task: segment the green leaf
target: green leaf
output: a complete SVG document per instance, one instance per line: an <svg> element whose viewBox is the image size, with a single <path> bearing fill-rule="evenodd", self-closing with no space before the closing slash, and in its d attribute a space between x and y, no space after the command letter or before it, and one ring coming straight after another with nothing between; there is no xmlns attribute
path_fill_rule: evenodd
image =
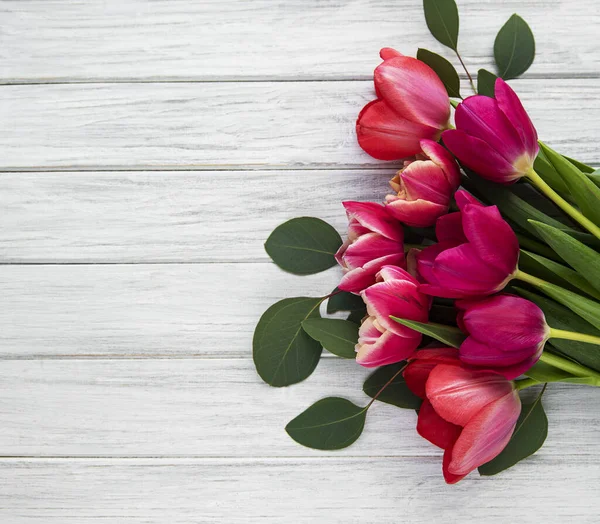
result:
<svg viewBox="0 0 600 524"><path fill-rule="evenodd" d="M362 324L362 319L366 316L367 312L366 311L366 305L360 310L351 311L346 320L350 322L352 322L360 326L361 322Z"/></svg>
<svg viewBox="0 0 600 524"><path fill-rule="evenodd" d="M459 18L457 6L454 0L424 0L423 4L426 22L431 34L442 44L456 51L457 47L459 27Z"/></svg>
<svg viewBox="0 0 600 524"><path fill-rule="evenodd" d="M548 281L575 292L581 291L599 300L600 300L600 293L594 290L586 279L570 268L542 256L520 249L519 265L521 269L542 279Z"/></svg>
<svg viewBox="0 0 600 524"><path fill-rule="evenodd" d="M417 54L417 59L423 62L433 69L444 85L447 91L449 97L461 98L460 91L460 82L458 74L452 64L447 60L441 56L425 49L419 48Z"/></svg>
<svg viewBox="0 0 600 524"><path fill-rule="evenodd" d="M377 400L402 408L411 409L419 409L421 405L422 401L418 396L414 395L408 387L402 375L398 374L394 379L378 396ZM372 398L407 364L404 361L399 363L393 364L381 367L376 370L368 377L363 386L363 390L368 396Z"/></svg>
<svg viewBox="0 0 600 524"><path fill-rule="evenodd" d="M563 155L563 157L584 173L589 174L593 173L595 170L594 168L575 159L573 159L567 156Z"/></svg>
<svg viewBox="0 0 600 524"><path fill-rule="evenodd" d="M494 56L499 72L499 76L506 80L515 78L523 74L530 67L534 60L535 54L535 43L533 34L527 23L520 17L514 13L500 30L496 37L494 44Z"/></svg>
<svg viewBox="0 0 600 524"><path fill-rule="evenodd" d="M334 255L342 243L341 237L332 226L317 218L306 217L292 219L277 227L271 234L265 244L265 249L269 255L278 266L286 271L300 275L314 274L336 265Z"/></svg>
<svg viewBox="0 0 600 524"><path fill-rule="evenodd" d="M493 98L495 97L495 82L498 77L494 74L484 69L479 69L477 77L477 84L478 94L486 96Z"/></svg>
<svg viewBox="0 0 600 524"><path fill-rule="evenodd" d="M356 405L345 399L337 397L331 397L320 400L305 411L289 422L285 429L291 438L300 444L310 448L324 450L335 450L345 448L357 440L363 430L366 418L367 409Z"/></svg>
<svg viewBox="0 0 600 524"><path fill-rule="evenodd" d="M302 322L302 327L309 336L320 343L325 349L338 356L343 358L354 359L356 356L355 347L358 341L358 334L359 326L352 322L346 320L336 319L311 318Z"/></svg>
<svg viewBox="0 0 600 524"><path fill-rule="evenodd" d="M287 386L304 380L313 372L319 361L322 350L321 345L302 330L302 322L310 318L318 318L321 298L296 297L282 300L271 306L261 317L254 332L253 343L253 358L258 373L265 382L276 387Z"/></svg>
<svg viewBox="0 0 600 524"><path fill-rule="evenodd" d="M525 375L541 383L556 382L565 381L576 377L567 372L541 361L539 361L527 371Z"/></svg>
<svg viewBox="0 0 600 524"><path fill-rule="evenodd" d="M513 290L521 296L530 300L539 306L544 313L547 322L552 328L559 329L587 334L595 336L600 336L600 330L595 328L570 310L550 299L527 290L516 287ZM600 352L596 346L582 342L562 339L551 339L551 345L558 350L561 354L574 360L585 366L600 372Z"/></svg>
<svg viewBox="0 0 600 524"><path fill-rule="evenodd" d="M530 404L523 404L520 416L518 420L513 434L508 444L500 454L489 462L483 465L478 468L480 474L485 476L494 475L502 471L511 467L520 461L535 453L543 444L547 436L548 428L548 421L541 400L545 387L542 390L534 402Z"/></svg>
<svg viewBox="0 0 600 524"><path fill-rule="evenodd" d="M600 188L568 160L558 153L550 148L540 141L540 146L548 161L554 168L562 178L570 193L582 214L596 224L600 224Z"/></svg>
<svg viewBox="0 0 600 524"><path fill-rule="evenodd" d="M582 281L577 284L575 278L565 279L585 292L598 299L598 293L594 293L594 289L598 292L600 291L600 255L594 250L588 247L562 231L542 223L536 221L530 220L531 223L542 237L563 260L576 270Z"/></svg>
<svg viewBox="0 0 600 524"><path fill-rule="evenodd" d="M331 314L340 311L352 311L364 309L365 305L363 300L360 295L355 294L340 290L336 286L327 302L327 313Z"/></svg>
<svg viewBox="0 0 600 524"><path fill-rule="evenodd" d="M534 169L542 178L542 179L556 191L561 193L568 194L568 188L560 175L546 157L544 152L541 148L534 162Z"/></svg>
<svg viewBox="0 0 600 524"><path fill-rule="evenodd" d="M434 323L423 323L391 316L390 318L395 321L425 335L429 336L447 345L458 349L466 337L458 328Z"/></svg>

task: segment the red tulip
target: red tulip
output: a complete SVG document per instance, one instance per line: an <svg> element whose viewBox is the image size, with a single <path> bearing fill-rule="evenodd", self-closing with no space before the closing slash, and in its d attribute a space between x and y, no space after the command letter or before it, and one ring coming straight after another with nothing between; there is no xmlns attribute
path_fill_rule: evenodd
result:
<svg viewBox="0 0 600 524"><path fill-rule="evenodd" d="M354 202L348 201L343 203L346 210L349 222L348 231L348 238L335 255L336 260L344 270L344 275L339 285L340 290L357 293L375 282L375 277L382 267L386 265L405 266L403 241L404 237L401 224L388 214L384 206L373 202Z"/></svg>
<svg viewBox="0 0 600 524"><path fill-rule="evenodd" d="M495 98L478 95L467 98L457 107L455 115L456 129L443 132L443 142L463 164L485 178L499 183L510 184L528 173L532 168L539 151L536 131L528 115L517 96L504 80L497 78L495 85Z"/></svg>
<svg viewBox="0 0 600 524"><path fill-rule="evenodd" d="M545 343L550 336L550 329L546 322L543 311L531 301L511 295L499 295L479 300L458 300L455 305L461 310L458 318L461 329L469 335L460 348L459 357L464 363L474 366L483 367L500 373L509 379L516 378L533 366L541 356Z"/></svg>
<svg viewBox="0 0 600 524"><path fill-rule="evenodd" d="M443 84L433 70L424 63L414 58L405 56L390 48L385 48L379 53L384 62L375 69L374 78L376 93L378 98L365 106L359 115L356 126L358 141L363 150L375 158L383 160L395 160L410 157L420 152L420 140L425 138L438 141L442 131L449 127L450 107L448 94Z"/></svg>
<svg viewBox="0 0 600 524"><path fill-rule="evenodd" d="M452 484L459 481L472 471L496 457L507 445L515 428L521 409L520 399L513 383L496 373L463 368L453 349L439 349L423 350L416 353L404 372L406 383L413 392L424 400L419 412L417 430L420 435L444 450L442 469L446 482Z"/></svg>
<svg viewBox="0 0 600 524"><path fill-rule="evenodd" d="M356 347L357 353L357 362L366 367L374 367L402 361L409 357L419 345L422 339L421 334L392 320L389 316L394 316L422 322L427 322L431 298L419 292L419 282L407 272L399 267L384 266L377 276L377 282L363 291L361 295L367 307L368 316L360 326L358 343Z"/></svg>
<svg viewBox="0 0 600 524"><path fill-rule="evenodd" d="M460 212L444 215L437 220L436 233L439 243L423 250L418 256L418 271L426 283L421 288L423 292L439 297L458 298L473 296L490 295L504 288L516 273L519 253L519 247L517 237L510 227L502 218L496 206L484 206L468 193L461 190L455 196Z"/></svg>
<svg viewBox="0 0 600 524"><path fill-rule="evenodd" d="M407 225L417 227L427 227L433 225L438 217L447 213L452 196L460 184L460 172L454 158L439 144L430 140L421 140L422 155L417 160L405 162L405 167L394 177L390 183L396 194L386 196L386 208L391 215Z"/></svg>

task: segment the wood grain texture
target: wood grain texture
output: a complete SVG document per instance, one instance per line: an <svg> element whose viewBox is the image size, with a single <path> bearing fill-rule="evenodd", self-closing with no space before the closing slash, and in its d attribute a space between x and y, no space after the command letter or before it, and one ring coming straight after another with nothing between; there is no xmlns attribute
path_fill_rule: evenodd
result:
<svg viewBox="0 0 600 524"><path fill-rule="evenodd" d="M0 449L3 456L106 456L293 457L358 456L440 456L440 451L415 433L416 413L379 403L371 408L364 433L354 445L338 452L324 452L307 449L293 442L283 430L287 422L316 401L327 396L341 396L363 405L370 399L361 391L363 381L369 372L352 361L332 358L322 360L313 375L303 382L288 388L272 388L260 380L250 359L4 361L0 386ZM593 464L600 458L600 449L595 444L600 425L597 416L600 400L595 389L565 385L550 385L544 399L550 422L548 439L538 456L569 461L571 456L585 453ZM552 471L542 468L539 475L551 479Z"/></svg>
<svg viewBox="0 0 600 524"><path fill-rule="evenodd" d="M4 82L113 81L125 80L304 79L369 79L376 64L380 47L395 46L404 53L414 55L419 46L444 54L457 65L457 58L428 34L420 0L362 0L326 2L317 0L254 0L205 0L194 2L183 0L146 1L142 0L115 0L96 2L3 0L0 4L0 80ZM596 31L600 19L595 0L578 0L576 9L568 0L502 0L459 0L461 17L459 45L472 72L482 67L493 69L492 47L495 35L512 13L517 12L529 22L536 37L538 53L529 75L598 75L600 48Z"/></svg>
<svg viewBox="0 0 600 524"><path fill-rule="evenodd" d="M225 172L104 172L50 173L0 173L0 207L3 211L0 223L0 263L78 262L82 263L135 262L265 262L270 260L262 245L273 229L284 221L297 216L316 216L329 222L343 234L348 224L342 204L342 200L362 200L381 201L390 188L388 183L395 169L366 170Z"/></svg>
<svg viewBox="0 0 600 524"><path fill-rule="evenodd" d="M449 487L442 482L438 458L415 457L368 459L335 458L295 459L135 459L119 460L97 459L62 460L50 459L0 459L0 518L8 524L95 524L99 522L125 522L151 524L225 523L315 523L389 524L403 522L414 524L477 522L504 524L523 520L529 522L595 524L600 506L597 491L600 471L589 456L582 455L565 461L550 457L532 457L518 467L492 478L468 477L459 484Z"/></svg>
<svg viewBox="0 0 600 524"><path fill-rule="evenodd" d="M301 82L117 84L4 86L0 90L0 114L3 124L0 128L0 170L155 169L251 169L287 167L332 168L379 166L386 165L369 157L357 146L354 124L359 111L374 95L371 81L348 82ZM531 114L541 138L557 150L586 162L600 161L595 145L600 132L600 106L592 101L600 98L600 86L596 79L557 79L541 82L529 78L512 82Z"/></svg>

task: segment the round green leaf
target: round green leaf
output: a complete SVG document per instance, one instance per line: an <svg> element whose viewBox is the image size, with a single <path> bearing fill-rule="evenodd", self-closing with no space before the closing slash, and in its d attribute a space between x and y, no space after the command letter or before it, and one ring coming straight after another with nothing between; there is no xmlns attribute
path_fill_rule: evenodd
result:
<svg viewBox="0 0 600 524"><path fill-rule="evenodd" d="M457 47L459 28L459 18L457 6L454 0L424 0L423 4L426 22L431 34L442 44L456 51Z"/></svg>
<svg viewBox="0 0 600 524"><path fill-rule="evenodd" d="M327 302L327 313L334 313L340 311L350 311L363 310L365 306L364 302L360 295L353 294L345 291L341 291L336 286Z"/></svg>
<svg viewBox="0 0 600 524"><path fill-rule="evenodd" d="M327 450L333 450L345 448L357 440L363 430L366 418L367 409L356 405L345 399L337 397L331 397L320 400L305 411L289 422L285 429L292 439L300 444L314 449Z"/></svg>
<svg viewBox="0 0 600 524"><path fill-rule="evenodd" d="M302 327L309 336L320 343L327 350L334 354L343 358L354 359L356 356L355 347L358 341L358 334L359 326L352 322L346 320L336 319L311 318L302 322Z"/></svg>
<svg viewBox="0 0 600 524"><path fill-rule="evenodd" d="M411 409L419 409L422 402L421 398L412 393L406 384L402 375L400 373L380 394L376 400L402 408ZM404 362L398 363L381 367L376 370L368 377L363 386L363 391L372 398L407 364Z"/></svg>
<svg viewBox="0 0 600 524"><path fill-rule="evenodd" d="M460 98L460 82L459 77L453 65L447 60L441 56L425 49L418 49L417 58L418 59L431 67L443 83L447 91L449 97Z"/></svg>
<svg viewBox="0 0 600 524"><path fill-rule="evenodd" d="M321 298L298 297L281 300L272 306L263 314L256 327L253 339L253 359L258 373L265 382L276 387L287 386L304 380L313 372L319 361L322 350L321 345L302 330L302 322L310 318L318 318Z"/></svg>
<svg viewBox="0 0 600 524"><path fill-rule="evenodd" d="M494 56L499 72L499 76L506 80L515 78L523 74L530 67L534 60L535 54L535 42L533 34L527 23L522 18L514 13L500 30L496 37L494 45Z"/></svg>
<svg viewBox="0 0 600 524"><path fill-rule="evenodd" d="M265 249L274 262L281 268L292 273L300 275L314 274L336 265L334 255L342 243L341 237L332 226L317 218L307 217L301 217L290 220L279 226L272 232L265 244Z"/></svg>
<svg viewBox="0 0 600 524"><path fill-rule="evenodd" d="M495 82L498 77L494 74L484 69L479 69L477 77L477 84L478 94L486 96L493 98L495 97Z"/></svg>

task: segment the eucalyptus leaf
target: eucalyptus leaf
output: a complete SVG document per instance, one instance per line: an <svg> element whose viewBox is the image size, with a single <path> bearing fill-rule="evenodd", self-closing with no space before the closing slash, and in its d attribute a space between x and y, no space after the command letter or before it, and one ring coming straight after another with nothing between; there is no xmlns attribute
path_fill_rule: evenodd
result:
<svg viewBox="0 0 600 524"><path fill-rule="evenodd" d="M355 294L340 290L336 287L331 294L327 302L327 313L331 314L340 311L352 311L364 309L365 305L363 300L360 295Z"/></svg>
<svg viewBox="0 0 600 524"><path fill-rule="evenodd" d="M466 337L458 328L451 326L433 323L424 323L390 316L391 319L418 332L431 337L447 345L458 349Z"/></svg>
<svg viewBox="0 0 600 524"><path fill-rule="evenodd" d="M498 77L494 74L484 69L479 69L477 77L477 86L478 94L486 96L493 98L495 97L495 82Z"/></svg>
<svg viewBox="0 0 600 524"><path fill-rule="evenodd" d="M506 80L515 78L523 74L530 67L534 60L535 54L535 42L533 34L527 23L517 14L513 14L500 30L496 37L494 44L494 55L497 67L499 72L499 76Z"/></svg>
<svg viewBox="0 0 600 524"><path fill-rule="evenodd" d="M265 244L265 249L269 255L278 266L286 271L300 275L314 274L325 270L335 265L336 261L334 255L342 243L341 237L333 227L322 220L311 217L301 217L292 219L278 226L271 234Z"/></svg>
<svg viewBox="0 0 600 524"><path fill-rule="evenodd" d="M354 359L356 355L355 347L358 341L358 334L359 326L351 321L336 319L310 318L302 322L302 327L309 336L320 343L324 348L335 355L343 358Z"/></svg>
<svg viewBox="0 0 600 524"><path fill-rule="evenodd" d="M420 48L417 52L417 59L423 62L433 69L444 85L447 91L449 97L461 98L460 91L460 79L453 65L443 57L425 49Z"/></svg>
<svg viewBox="0 0 600 524"><path fill-rule="evenodd" d="M406 361L378 368L368 377L363 386L363 391L372 398L397 374L398 374L393 380L378 396L376 400L402 408L411 409L419 409L423 400L415 395L408 387L402 375L398 373L405 367Z"/></svg>
<svg viewBox="0 0 600 524"><path fill-rule="evenodd" d="M569 282L597 298L600 291L600 254L594 250L588 247L562 231L542 223L536 221L530 220L530 222L536 229L541 236L552 248L558 255L577 271L586 286L581 283L576 284L576 279L567 279ZM594 295L594 288L596 292Z"/></svg>
<svg viewBox="0 0 600 524"><path fill-rule="evenodd" d="M459 18L457 6L455 0L424 0L423 4L426 22L431 33L439 42L457 52L458 35L459 31Z"/></svg>
<svg viewBox="0 0 600 524"><path fill-rule="evenodd" d="M509 442L502 452L496 457L487 463L478 468L480 474L485 476L494 475L513 466L520 461L535 453L543 444L547 436L548 428L548 421L541 400L545 387L532 404L523 404L521 412L512 436Z"/></svg>
<svg viewBox="0 0 600 524"><path fill-rule="evenodd" d="M321 298L298 297L281 300L273 305L262 315L255 329L253 340L253 359L258 373L265 382L276 387L287 386L304 380L314 371L320 359L322 348L318 341L314 341L302 328L302 322L310 318L318 318Z"/></svg>
<svg viewBox="0 0 600 524"><path fill-rule="evenodd" d="M364 317L365 317L367 313L366 309L366 305L360 310L355 310L351 311L346 320L347 320L356 324L360 326Z"/></svg>
<svg viewBox="0 0 600 524"><path fill-rule="evenodd" d="M337 397L330 397L321 400L314 404L286 425L286 431L291 438L300 444L310 448L324 450L335 450L345 448L357 440L363 430L366 418L367 408L357 406L348 400Z"/></svg>

